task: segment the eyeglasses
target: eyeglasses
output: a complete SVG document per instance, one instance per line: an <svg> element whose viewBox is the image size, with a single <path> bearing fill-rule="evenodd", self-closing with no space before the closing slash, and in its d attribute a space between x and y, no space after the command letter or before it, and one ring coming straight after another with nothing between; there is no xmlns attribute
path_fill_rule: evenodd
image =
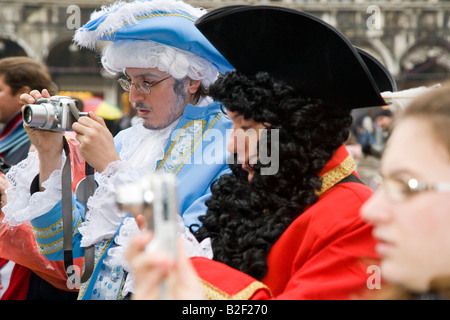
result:
<svg viewBox="0 0 450 320"><path fill-rule="evenodd" d="M382 177L381 175L377 175L371 179L371 186L377 189L384 189L388 197L392 200L398 202L404 201L415 195L420 193L432 191L441 192L450 192L450 182L425 183L421 182L414 178L403 180L399 178L391 177Z"/></svg>
<svg viewBox="0 0 450 320"><path fill-rule="evenodd" d="M148 81L136 82L131 82L130 79L122 78L118 80L119 83L123 89L124 90L128 92L131 90L131 86L133 85L136 87L137 91L143 94L150 94L151 90L151 87L171 77L172 76L168 76L168 77L162 79L156 82L152 83L146 82Z"/></svg>

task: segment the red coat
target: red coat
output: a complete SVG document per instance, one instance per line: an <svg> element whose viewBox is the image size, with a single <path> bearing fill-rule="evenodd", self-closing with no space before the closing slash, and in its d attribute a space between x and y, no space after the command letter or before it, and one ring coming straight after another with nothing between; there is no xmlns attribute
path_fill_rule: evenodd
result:
<svg viewBox="0 0 450 320"><path fill-rule="evenodd" d="M299 216L286 230L273 246L268 256L268 272L265 278L260 282L243 273L218 262L200 258L191 258L202 281L208 298L227 299L348 299L366 287L366 281L373 272L367 273L366 259L376 259L374 248L375 242L371 234L372 228L363 221L359 213L360 207L371 195L371 189L361 183L353 182L336 183L352 173L356 166L343 145L328 163L321 174L323 183L318 201Z"/></svg>

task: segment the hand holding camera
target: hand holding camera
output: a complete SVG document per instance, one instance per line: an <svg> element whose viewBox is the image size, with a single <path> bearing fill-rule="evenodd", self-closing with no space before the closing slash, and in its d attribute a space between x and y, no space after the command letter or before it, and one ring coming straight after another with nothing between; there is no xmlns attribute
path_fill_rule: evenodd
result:
<svg viewBox="0 0 450 320"><path fill-rule="evenodd" d="M84 159L95 169L99 172L103 171L109 163L120 159L115 149L112 135L108 129L103 119L92 112L87 113L78 111L75 100L62 96L56 96L50 97L48 91L44 89L41 94L38 90L31 91L30 94L23 94L20 99L25 105L23 109L24 124L32 144L35 145L40 157L52 158L60 156L62 149L61 139L64 131L72 130L77 133L77 139L80 143L79 150ZM55 166L53 170L61 168Z"/></svg>
<svg viewBox="0 0 450 320"><path fill-rule="evenodd" d="M147 247L146 250L151 252L155 250L165 252L173 258L176 256L177 228L177 209L176 180L174 174L158 172L147 174L138 181L123 184L116 187L116 201L120 210L131 212L135 217L142 215L145 220L144 227L153 233L153 239Z"/></svg>
<svg viewBox="0 0 450 320"><path fill-rule="evenodd" d="M191 262L187 257L184 251L185 247L177 232L177 212L176 179L174 174L157 172L148 174L137 181L118 186L116 190L116 201L121 210L132 212L134 216L143 215L146 222L145 226L146 230L134 236L127 249L126 256L132 268L136 278L133 299L183 299L205 299L201 283Z"/></svg>
<svg viewBox="0 0 450 320"><path fill-rule="evenodd" d="M116 201L120 210L131 212L135 217L142 215L145 220L145 228L151 231L153 235L152 239L146 246L145 251L149 253L157 256L162 253L167 257L175 260L178 252L177 247L177 224L176 220L177 212L176 180L174 174L157 172L148 174L136 182L125 183L116 187ZM159 283L158 293L159 299L165 299L169 298L168 285L166 278Z"/></svg>
<svg viewBox="0 0 450 320"><path fill-rule="evenodd" d="M49 98L41 98L36 100L34 104L28 104L23 107L23 120L25 125L37 129L55 131L67 131L72 130L73 123L77 121L80 116L88 116L88 113L79 111L76 100L63 96L53 96Z"/></svg>
<svg viewBox="0 0 450 320"><path fill-rule="evenodd" d="M23 125L26 130L31 143L36 149L39 155L41 167L40 168L40 181L46 181L53 171L61 169L62 159L62 152L63 148L62 139L64 132L62 131L37 130L27 125ZM45 88L42 93L37 90L33 90L28 94L22 94L20 97L21 102L25 105L35 103L36 100L43 98L51 98L49 93ZM23 112L25 107L21 107Z"/></svg>

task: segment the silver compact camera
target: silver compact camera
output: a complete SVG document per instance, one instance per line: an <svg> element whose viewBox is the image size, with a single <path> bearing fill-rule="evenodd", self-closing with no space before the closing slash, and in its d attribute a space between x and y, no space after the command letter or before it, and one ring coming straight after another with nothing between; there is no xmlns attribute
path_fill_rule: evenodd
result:
<svg viewBox="0 0 450 320"><path fill-rule="evenodd" d="M177 227L177 207L176 184L176 179L174 174L158 172L145 175L138 182L125 183L116 187L116 202L120 210L129 212L135 215L143 215L146 223L146 228L153 232L153 238L146 248L146 251L164 251L174 258L176 257Z"/></svg>
<svg viewBox="0 0 450 320"><path fill-rule="evenodd" d="M34 104L26 104L23 111L23 116L24 124L28 126L36 129L56 131L67 131L72 130L72 124L77 121L79 117L88 115L88 112L80 112L77 107L77 103L74 99L64 96L54 96L47 98L37 99Z"/></svg>

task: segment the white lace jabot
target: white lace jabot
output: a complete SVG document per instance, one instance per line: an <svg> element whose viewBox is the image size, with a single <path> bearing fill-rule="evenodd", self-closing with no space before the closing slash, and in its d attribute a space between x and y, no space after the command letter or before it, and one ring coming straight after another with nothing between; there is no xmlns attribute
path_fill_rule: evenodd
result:
<svg viewBox="0 0 450 320"><path fill-rule="evenodd" d="M82 246L88 246L106 238L111 238L116 232L126 214L119 211L115 202L115 186L132 181L136 181L146 173L155 171L157 162L164 158L164 149L172 131L178 121L163 129L159 130L150 130L143 127L141 118L123 135L122 148L120 155L121 161L117 161L110 164L97 178L99 185L93 196L89 199L87 204L89 208L88 215L78 230L83 235L81 243Z"/></svg>

